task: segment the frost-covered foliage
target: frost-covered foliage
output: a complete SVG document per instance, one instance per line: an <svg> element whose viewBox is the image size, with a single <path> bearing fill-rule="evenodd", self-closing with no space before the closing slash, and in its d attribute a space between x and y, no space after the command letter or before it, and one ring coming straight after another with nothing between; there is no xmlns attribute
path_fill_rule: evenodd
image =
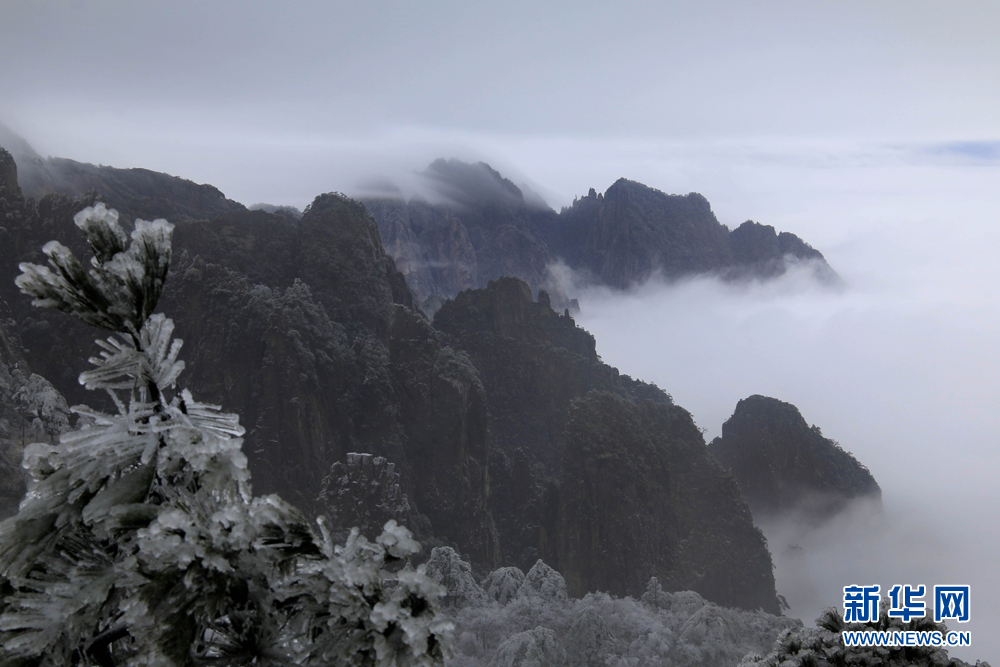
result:
<svg viewBox="0 0 1000 667"><path fill-rule="evenodd" d="M689 666L734 666L748 653L764 654L783 630L802 627L799 621L767 614L720 607L692 592L668 593L653 578L641 600L617 598L601 593L589 594L580 600L567 597L559 573L539 561L526 576L515 568L501 568L482 580L486 602L472 602L450 611L456 625L454 656L447 664L457 667L524 667L542 665L641 667L654 665ZM499 596L499 591L511 592L514 582L519 582L513 595ZM471 600L479 597L465 593L462 598ZM461 568L448 558L453 570Z"/></svg>
<svg viewBox="0 0 1000 667"><path fill-rule="evenodd" d="M459 554L451 547L437 547L432 550L430 559L426 562L426 574L446 589L445 603L449 607L462 607L472 604L485 604L487 600L486 594L476 582L469 563L462 560Z"/></svg>
<svg viewBox="0 0 1000 667"><path fill-rule="evenodd" d="M539 559L527 574L518 592L519 597L539 597L556 600L564 600L568 599L565 580L559 573Z"/></svg>
<svg viewBox="0 0 1000 667"><path fill-rule="evenodd" d="M945 624L935 623L928 617L905 622L898 618L887 616L891 607L888 598L883 598L879 620L867 623L845 623L837 608L829 608L817 619L815 628L789 629L781 634L768 655L749 655L738 667L831 667L845 665L860 667L969 667L968 663L948 656L945 648L925 646L901 647L846 647L841 634L844 630L921 631L947 631ZM977 667L989 667L987 662L976 662Z"/></svg>
<svg viewBox="0 0 1000 667"><path fill-rule="evenodd" d="M518 633L509 638L499 647L493 660L489 663L491 667L563 667L566 663L566 653L553 630L539 626L532 630Z"/></svg>
<svg viewBox="0 0 1000 667"><path fill-rule="evenodd" d="M345 531L349 533L352 527L357 527L363 533L376 531L390 519L403 524L409 519L410 505L407 496L402 492L399 473L395 469L395 465L384 458L365 453L348 453L346 462L337 462L332 465L330 472L324 479L319 498L320 509L326 514L334 534L338 536Z"/></svg>
<svg viewBox="0 0 1000 667"><path fill-rule="evenodd" d="M517 567L503 567L489 574L482 582L482 587L490 598L504 605L516 598L519 590L525 579L525 574Z"/></svg>
<svg viewBox="0 0 1000 667"><path fill-rule="evenodd" d="M398 567L419 548L408 531L390 520L374 543L353 531L344 546L337 546L321 522L315 529L299 511L276 496L252 498L238 417L197 401L179 386L181 341L172 339L173 322L154 310L169 268L172 225L163 220L137 221L130 241L112 212L100 204L75 216L94 253L89 270L56 241L44 246L51 267L24 264L17 285L40 306L53 306L112 333L79 381L88 388L107 391L118 411L110 415L81 406L73 408L87 423L60 436L58 444L35 443L26 447L23 464L30 475L29 491L17 515L0 524L0 665L432 665L441 663L450 625L436 609L443 590L421 571Z"/></svg>

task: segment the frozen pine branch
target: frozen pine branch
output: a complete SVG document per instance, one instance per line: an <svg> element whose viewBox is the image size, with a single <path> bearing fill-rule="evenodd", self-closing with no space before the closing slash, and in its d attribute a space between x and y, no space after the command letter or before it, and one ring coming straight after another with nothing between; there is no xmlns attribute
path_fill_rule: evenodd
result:
<svg viewBox="0 0 1000 667"><path fill-rule="evenodd" d="M36 443L26 447L23 464L30 476L29 490L17 515L0 524L0 661L4 665L399 665L441 665L451 625L437 611L443 590L419 569L398 569L419 548L406 529L390 520L373 543L354 530L343 547L279 497L253 498L238 418L197 400L177 383L184 367L170 318L154 313L169 268L172 225L163 220L137 222L130 237L121 229L116 212L99 203L75 216L93 253L89 269L57 241L44 246L50 266L23 264L16 284L41 307L55 307L109 333L79 380L88 388L109 392L118 414L107 414L82 406L73 408L87 423L62 435L58 444Z"/></svg>

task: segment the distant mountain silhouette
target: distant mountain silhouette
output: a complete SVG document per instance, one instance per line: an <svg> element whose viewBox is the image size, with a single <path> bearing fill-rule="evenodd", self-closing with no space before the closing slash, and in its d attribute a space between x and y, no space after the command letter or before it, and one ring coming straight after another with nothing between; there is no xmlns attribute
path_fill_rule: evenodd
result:
<svg viewBox="0 0 1000 667"><path fill-rule="evenodd" d="M141 168L123 169L74 161L62 158L43 158L22 138L0 124L0 145L12 155L17 163L18 179L24 196L38 200L50 194L78 197L92 191L97 192L108 205L120 211L124 218L132 218L206 219L225 213L246 210L242 204L228 199L214 186L197 184L185 179Z"/></svg>
<svg viewBox="0 0 1000 667"><path fill-rule="evenodd" d="M434 204L421 196L405 200L396 187L384 185L385 195L361 199L377 222L383 245L410 286L422 309L431 315L444 300L466 289L483 287L502 276L518 277L528 283L534 294L546 290L555 309L577 308L553 267L563 261L587 281L623 289L657 275L670 279L710 272L730 280L775 277L785 272L792 263L806 262L820 282L840 281L820 252L792 234L750 221L731 231L716 219L707 200L699 194L669 195L634 181L619 179L601 195L591 188L588 194L556 214L537 194L519 187L486 164L437 159L422 174L436 195ZM227 198L216 187L141 168L125 169L41 156L25 141L0 124L0 147L6 147L17 163L18 179L23 196L38 200L51 193L78 198L92 192L121 212L124 219L165 217L172 220L196 220L245 211L246 207ZM253 207L285 215L293 221L301 214L294 208L257 204Z"/></svg>
<svg viewBox="0 0 1000 667"><path fill-rule="evenodd" d="M771 516L800 511L808 520L821 521L844 509L849 501L857 497L881 501L881 489L868 469L835 442L823 436L819 428L808 424L795 406L773 398L755 395L739 401L733 415L722 426L722 435L711 442L708 449L722 466L733 474L740 488L741 494L756 516Z"/></svg>
<svg viewBox="0 0 1000 667"><path fill-rule="evenodd" d="M836 283L839 279L821 253L794 235L748 220L732 232L717 220L708 201L699 194L669 195L634 181L619 179L602 195L591 188L589 193L558 213L539 203L537 196L525 197L523 191L487 164L438 159L423 173L442 201L433 204L418 196L406 201L398 193L362 199L378 223L384 244L420 300L434 308L434 297L451 298L464 289L481 287L503 275L520 277L536 292L544 288L557 308L568 304L557 277L549 273L554 261L560 260L593 282L623 289L657 274L669 280L701 273L715 273L729 280L774 277L783 274L793 262L808 262L817 280Z"/></svg>

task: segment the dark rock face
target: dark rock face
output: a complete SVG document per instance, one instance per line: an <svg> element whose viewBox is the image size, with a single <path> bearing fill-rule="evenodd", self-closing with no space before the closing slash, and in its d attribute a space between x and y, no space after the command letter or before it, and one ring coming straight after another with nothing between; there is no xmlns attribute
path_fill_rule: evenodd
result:
<svg viewBox="0 0 1000 667"><path fill-rule="evenodd" d="M93 190L100 194L110 207L117 208L128 220L137 217L146 219L163 217L172 220L210 218L220 214L244 210L243 205L228 199L214 186L196 184L188 180L141 168L125 169L94 165L61 158L49 158L27 171L23 180L23 188L29 196L37 197L52 194L79 196Z"/></svg>
<svg viewBox="0 0 1000 667"><path fill-rule="evenodd" d="M785 273L790 262L810 261L815 278L831 283L839 280L820 253L794 235L749 221L732 232L716 219L707 200L699 194L669 195L631 180L619 179L602 195L593 190L557 215L544 204L530 204L521 190L483 162L473 166L453 160L437 160L426 173L433 187L448 203L431 204L416 197L407 202L397 197L364 199L364 203L377 220L384 244L428 313L437 306L427 300L433 296L452 298L465 289L485 287L489 282L503 276L516 276L528 283L534 295L544 288L559 311L571 303L551 270L554 261L561 260L594 282L623 289L657 274L669 279L701 273L716 273L727 279L770 278Z"/></svg>
<svg viewBox="0 0 1000 667"><path fill-rule="evenodd" d="M17 166L12 155L0 147L0 244L9 244L13 242L9 228L13 226L21 226L24 222L24 202L21 190L18 185Z"/></svg>
<svg viewBox="0 0 1000 667"><path fill-rule="evenodd" d="M0 198L9 199L20 198L21 194L18 183L17 172L17 167L13 157L8 151L0 148Z"/></svg>
<svg viewBox="0 0 1000 667"><path fill-rule="evenodd" d="M619 179L602 196L593 190L544 226L549 246L572 267L585 273L600 283L620 288L644 281L655 273L669 279L701 273L716 273L727 279L770 278L786 272L789 261L814 261L816 278L834 283L839 279L819 252L787 231L776 235L774 228L749 221L732 231L716 219L708 201L700 194L670 195L633 181Z"/></svg>
<svg viewBox="0 0 1000 667"><path fill-rule="evenodd" d="M496 563L496 535L487 509L489 437L483 390L472 364L445 346L422 314L413 311L411 294L382 247L375 224L359 204L335 195L322 195L305 212L300 224L263 212L236 213L211 222L181 223L176 231L176 251L181 255L166 289L162 308L176 318L179 336L197 343L186 351L188 383L192 390L241 414L248 429L246 443L256 490L277 492L305 508L312 506L332 465L356 451L385 457L397 465L403 489L434 536L459 545L480 566Z"/></svg>
<svg viewBox="0 0 1000 667"><path fill-rule="evenodd" d="M538 211L527 203L521 190L483 162L472 165L453 160L438 159L423 174L448 203L432 204L418 197L405 202L397 198L369 198L362 201L377 220L384 244L421 303L433 294L449 298L466 289L484 287L489 281L505 276L517 276L529 284L534 294L540 289L549 290L560 304L566 301L547 270L554 258L542 238L535 222Z"/></svg>
<svg viewBox="0 0 1000 667"><path fill-rule="evenodd" d="M180 221L175 229L175 258L160 307L176 321L178 337L188 341L182 355L188 365L181 382L200 398L239 413L247 431L245 443L257 493L278 492L307 511L312 510L332 464L357 451L385 457L396 464L422 534L460 547L479 567L492 568L498 564L496 535L487 506L490 438L482 385L469 360L445 346L422 314L413 311L411 294L382 247L374 220L356 203L335 195L319 196L300 221L261 212L237 211L213 221ZM80 326L63 314L33 309L12 283L20 261L46 262L38 249L56 237L82 257L88 256L71 216L91 202L50 195L20 210L27 222L7 231L11 242L0 246L0 298L8 299L31 366L51 379L73 401L102 406L102 396L82 390L76 380L100 333Z"/></svg>
<svg viewBox="0 0 1000 667"><path fill-rule="evenodd" d="M709 446L711 453L736 479L742 496L755 515L768 516L799 510L814 519L820 520L842 510L850 499L865 497L881 501L881 490L871 473L850 454L833 441L824 437L818 427L810 427L795 406L772 398L756 395L739 401L733 416L723 424L721 437L715 439Z"/></svg>
<svg viewBox="0 0 1000 667"><path fill-rule="evenodd" d="M619 179L600 197L592 192L564 212L558 223L551 226L550 237L570 266L589 272L602 284L623 288L645 280L656 270L668 278L715 270L733 265L733 256L728 240L729 230L717 221L707 200L696 192L685 196L671 196L633 181Z"/></svg>
<svg viewBox="0 0 1000 667"><path fill-rule="evenodd" d="M130 221L137 217L145 219L166 218L174 222L184 219L209 219L221 214L246 210L243 205L228 199L214 186L196 184L188 180L141 168L122 169L59 158L42 158L27 142L0 124L0 147L6 148L16 160L19 168L18 180L25 197L40 199L47 195L62 195L70 197L81 197L94 191L111 207L119 210L123 218Z"/></svg>
<svg viewBox="0 0 1000 667"><path fill-rule="evenodd" d="M793 234L785 232L777 233L772 226L764 225L748 220L731 232L729 237L734 259L734 266L726 271L728 276L735 277L751 277L768 278L783 274L787 269L790 262L813 260L810 265L813 277L821 282L832 284L839 282L839 278L824 260L823 255Z"/></svg>
<svg viewBox="0 0 1000 667"><path fill-rule="evenodd" d="M63 397L42 377L32 372L25 358L25 353L17 325L4 299L0 297L0 520L17 513L19 504L27 489L28 475L21 465L24 447L33 442L52 442L69 427L69 410Z"/></svg>
<svg viewBox="0 0 1000 667"><path fill-rule="evenodd" d="M23 358L23 347L13 321L9 319L9 309L0 298L0 520L16 513L19 503L27 489L25 476L20 469L18 455L29 441L26 427L30 420L15 397L28 381L24 374L27 366Z"/></svg>
<svg viewBox="0 0 1000 667"><path fill-rule="evenodd" d="M536 303L526 283L506 277L481 290L464 291L437 312L434 323L452 345L467 352L482 376L498 450L491 461L491 506L499 531L503 561L527 570L539 557L563 572L572 595L594 590L637 595L652 575L678 590L691 588L722 604L777 611L769 553L733 483L709 456L701 435L688 413L676 406L662 390L622 375L598 359L593 337L575 325L571 317L553 312L543 291Z"/></svg>
<svg viewBox="0 0 1000 667"><path fill-rule="evenodd" d="M719 604L778 613L768 548L733 483L707 454L701 434L688 413L677 406L647 401L636 404L608 392L591 392L573 403L568 420L559 498L557 526L549 547L572 595L600 589L617 595L636 595L653 575L670 590L692 590Z"/></svg>

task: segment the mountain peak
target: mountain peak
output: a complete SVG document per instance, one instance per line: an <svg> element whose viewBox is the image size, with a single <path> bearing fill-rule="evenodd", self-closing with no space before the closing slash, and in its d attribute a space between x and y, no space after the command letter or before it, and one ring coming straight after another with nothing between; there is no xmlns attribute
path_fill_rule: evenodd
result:
<svg viewBox="0 0 1000 667"><path fill-rule="evenodd" d="M487 202L524 205L524 197L522 191L516 185L485 162L468 163L455 159L437 158L423 173L431 179L436 189L443 195L459 204L468 205Z"/></svg>
<svg viewBox="0 0 1000 667"><path fill-rule="evenodd" d="M739 401L733 414L723 425L721 437L715 439L709 446L710 451L723 467L730 470L738 483L743 498L754 512L764 516L796 511L814 521L821 521L842 510L851 499L864 497L879 502L881 498L880 487L868 469L836 442L824 437L818 426L809 426L796 406L770 397L754 395Z"/></svg>

